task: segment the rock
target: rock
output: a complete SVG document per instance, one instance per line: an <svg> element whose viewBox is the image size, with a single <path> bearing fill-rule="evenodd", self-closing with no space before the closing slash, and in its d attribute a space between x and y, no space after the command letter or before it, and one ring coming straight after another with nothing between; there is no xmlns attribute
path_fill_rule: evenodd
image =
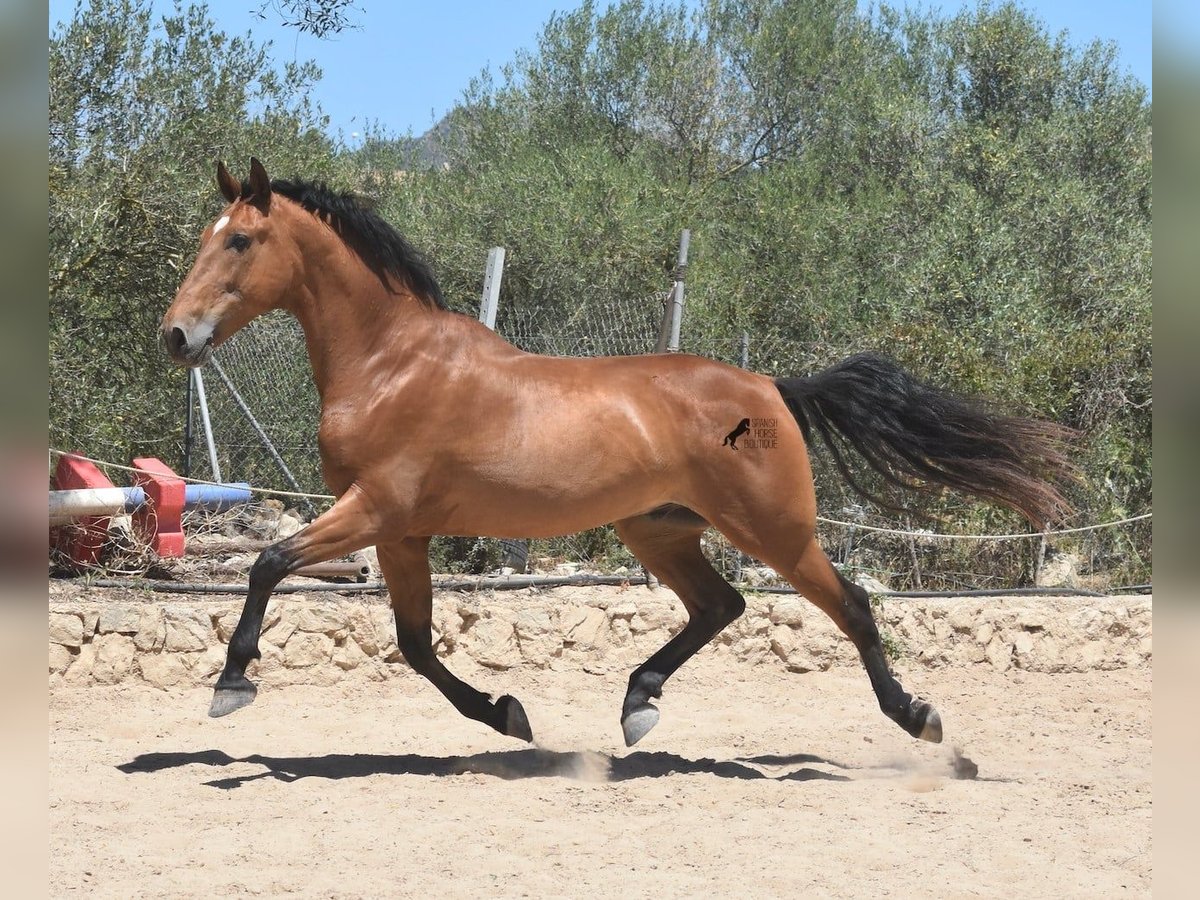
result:
<svg viewBox="0 0 1200 900"><path fill-rule="evenodd" d="M742 569L742 579L744 584L751 588L766 585L773 585L779 583L780 579L774 569L766 566L753 567L745 565Z"/></svg>
<svg viewBox="0 0 1200 900"><path fill-rule="evenodd" d="M285 665L284 650L269 642L261 642L260 647L261 657L257 660L252 661L247 670L248 674L259 675L279 675L273 683L288 683L291 676L284 673Z"/></svg>
<svg viewBox="0 0 1200 900"><path fill-rule="evenodd" d="M131 635L135 634L140 628L140 610L126 606L116 605L103 607L98 614L97 632L101 634L116 633Z"/></svg>
<svg viewBox="0 0 1200 900"><path fill-rule="evenodd" d="M132 638L124 634L111 633L98 635L93 642L96 651L92 669L93 680L100 684L115 684L127 678L131 673L135 656L135 647Z"/></svg>
<svg viewBox="0 0 1200 900"><path fill-rule="evenodd" d="M655 597L648 596L644 599L640 599L637 604L639 612L638 616L642 621L644 630L650 631L660 629L674 630L683 626L683 611L671 602Z"/></svg>
<svg viewBox="0 0 1200 900"><path fill-rule="evenodd" d="M240 612L233 610L227 610L221 612L214 616L214 624L218 638L223 643L228 643L233 634L237 624L240 619ZM264 620L264 631L267 626Z"/></svg>
<svg viewBox="0 0 1200 900"><path fill-rule="evenodd" d="M189 670L180 656L174 653L143 654L138 660L143 680L150 684L160 688L168 688L190 680Z"/></svg>
<svg viewBox="0 0 1200 900"><path fill-rule="evenodd" d="M769 634L769 642L770 650L782 661L787 664L791 655L796 651L800 643L799 637L793 628L787 625L780 624L773 627Z"/></svg>
<svg viewBox="0 0 1200 900"><path fill-rule="evenodd" d="M49 673L56 673L60 674L66 671L74 658L74 656L67 647L62 644L51 641L48 645L49 647Z"/></svg>
<svg viewBox="0 0 1200 900"><path fill-rule="evenodd" d="M990 642L995 631L994 626L989 622L985 622L976 630L974 638L976 643L985 648Z"/></svg>
<svg viewBox="0 0 1200 900"><path fill-rule="evenodd" d="M638 606L630 600L623 600L619 602L611 605L608 609L608 614L611 619L632 619L638 612Z"/></svg>
<svg viewBox="0 0 1200 900"><path fill-rule="evenodd" d="M152 604L144 606L139 612L138 627L133 639L135 647L140 652L155 652L161 650L164 646L166 634L165 618L161 607Z"/></svg>
<svg viewBox="0 0 1200 900"><path fill-rule="evenodd" d="M1055 639L1048 637L1043 637L1036 642L1036 667L1037 671L1058 672L1062 671L1062 654L1058 643ZM1032 665L1025 668L1036 668Z"/></svg>
<svg viewBox="0 0 1200 900"><path fill-rule="evenodd" d="M348 605L345 611L347 624L351 636L347 641L353 640L362 652L368 656L375 656L379 651L379 640L376 634L374 621L366 607L360 604Z"/></svg>
<svg viewBox="0 0 1200 900"><path fill-rule="evenodd" d="M164 608L165 630L164 650L175 652L202 651L207 648L214 638L210 620L206 612L182 607L169 607Z"/></svg>
<svg viewBox="0 0 1200 900"><path fill-rule="evenodd" d="M1019 664L1027 662L1029 657L1033 650L1034 646L1034 642L1032 637L1028 632L1022 631L1015 635L1013 643L1013 651Z"/></svg>
<svg viewBox="0 0 1200 900"><path fill-rule="evenodd" d="M1098 638L1103 630L1103 615L1098 609L1087 607L1076 611L1068 616L1068 625L1072 631L1090 640Z"/></svg>
<svg viewBox="0 0 1200 900"><path fill-rule="evenodd" d="M517 612L514 625L518 637L523 640L540 637L556 629L548 610L541 608L539 609L524 609Z"/></svg>
<svg viewBox="0 0 1200 900"><path fill-rule="evenodd" d="M318 607L308 606L300 609L295 621L297 630L304 632L311 632L327 634L334 636L335 640L348 634L349 629L344 612L333 604L326 604Z"/></svg>
<svg viewBox="0 0 1200 900"><path fill-rule="evenodd" d="M603 610L593 607L581 607L577 606L562 611L560 615L560 627L564 644L588 647L600 647L605 643L608 620Z"/></svg>
<svg viewBox="0 0 1200 900"><path fill-rule="evenodd" d="M1003 640L999 636L995 636L987 646L985 652L987 659L997 671L1004 672L1010 668L1012 661L1012 645Z"/></svg>
<svg viewBox="0 0 1200 900"><path fill-rule="evenodd" d="M282 540L295 534L306 527L306 523L298 516L292 512L288 511L282 513L279 517L276 528L275 537L276 540Z"/></svg>
<svg viewBox="0 0 1200 900"><path fill-rule="evenodd" d="M956 632L966 633L973 630L977 617L977 610L972 604L962 603L957 603L947 612L946 623Z"/></svg>
<svg viewBox="0 0 1200 900"><path fill-rule="evenodd" d="M334 648L332 660L334 664L345 672L356 668L370 659L359 646L353 637L347 637L343 644Z"/></svg>
<svg viewBox="0 0 1200 900"><path fill-rule="evenodd" d="M214 679L223 669L226 661L227 651L225 647L218 645L208 648L192 662L190 669L192 679L207 682Z"/></svg>
<svg viewBox="0 0 1200 900"><path fill-rule="evenodd" d="M561 655L563 644L561 633L547 609L520 610L514 624L514 631L523 660L539 668L545 668L551 659Z"/></svg>
<svg viewBox="0 0 1200 900"><path fill-rule="evenodd" d="M775 625L785 625L793 627L802 627L808 605L807 601L797 595L781 595L772 602L769 614L769 621Z"/></svg>
<svg viewBox="0 0 1200 900"><path fill-rule="evenodd" d="M1036 585L1047 587L1078 587L1080 583L1078 573L1079 559L1076 555L1067 553L1051 552L1046 557L1038 571Z"/></svg>
<svg viewBox="0 0 1200 900"><path fill-rule="evenodd" d="M369 607L369 612L374 628L374 632L378 646L376 657L389 662L400 661L401 655L396 640L394 615L389 607Z"/></svg>
<svg viewBox="0 0 1200 900"><path fill-rule="evenodd" d="M610 620L609 632L613 644L619 646L626 644L632 640L632 631L629 620L624 618L614 618Z"/></svg>
<svg viewBox="0 0 1200 900"><path fill-rule="evenodd" d="M64 680L71 684L83 684L90 683L92 679L92 670L95 658L95 648L93 644L89 643L81 646L73 661L64 674Z"/></svg>
<svg viewBox="0 0 1200 900"><path fill-rule="evenodd" d="M933 625L934 642L939 646L945 646L950 642L953 632L949 623L946 618L934 616Z"/></svg>
<svg viewBox="0 0 1200 900"><path fill-rule="evenodd" d="M1047 624L1047 615L1043 610L1031 608L1018 610L1016 618L1016 624L1025 631L1039 631L1044 629Z"/></svg>
<svg viewBox="0 0 1200 900"><path fill-rule="evenodd" d="M434 634L432 642L436 650L443 654L451 652L458 646L463 629L463 622L456 610L444 604L435 604L433 612L433 630ZM394 633L394 622L390 630Z"/></svg>
<svg viewBox="0 0 1200 900"><path fill-rule="evenodd" d="M304 668L329 662L332 657L334 642L328 635L309 632L295 632L283 648L285 665L289 668Z"/></svg>
<svg viewBox="0 0 1200 900"><path fill-rule="evenodd" d="M502 670L512 668L520 663L521 657L516 641L513 626L509 623L497 618L487 618L479 621L471 632L467 651L479 664L490 668Z"/></svg>
<svg viewBox="0 0 1200 900"><path fill-rule="evenodd" d="M49 637L50 641L66 647L81 647L83 643L83 623L80 616L68 613L49 613Z"/></svg>
<svg viewBox="0 0 1200 900"><path fill-rule="evenodd" d="M1081 647L1077 661L1077 666L1083 671L1089 671L1095 669L1109 669L1106 650L1102 642L1098 641L1088 641Z"/></svg>
<svg viewBox="0 0 1200 900"><path fill-rule="evenodd" d="M270 643L277 647L283 647L297 630L297 623L290 617L281 615L271 627L265 628L261 635L260 646L264 643Z"/></svg>

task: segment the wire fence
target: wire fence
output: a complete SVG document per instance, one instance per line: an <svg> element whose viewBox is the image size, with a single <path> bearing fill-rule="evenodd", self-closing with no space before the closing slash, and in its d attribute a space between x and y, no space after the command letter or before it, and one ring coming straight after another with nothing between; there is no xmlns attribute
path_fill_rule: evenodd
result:
<svg viewBox="0 0 1200 900"><path fill-rule="evenodd" d="M930 523L916 520L898 523L895 515L862 503L818 452L813 457L820 511L844 524L822 526L819 537L829 557L850 576L868 576L895 590L986 589L1055 582L1100 590L1149 581L1152 532L1148 519L1084 534L951 542L925 539ZM219 351L220 379L208 375L206 392L218 467L224 479L325 495L316 440L320 409L300 325L285 313L271 313L235 334ZM664 329L664 313L673 296L668 290L636 298L579 297L566 313L510 301L499 306L495 329L515 345L530 352L563 356L637 355L654 351ZM612 571L639 567L607 526L583 533L519 546L490 540L451 538L434 541L434 567L445 572L487 572L506 565L552 572L577 567ZM681 349L771 375L794 374L819 367L812 346L766 328L753 334L700 319L681 328ZM766 586L780 583L775 575L729 545L720 534L708 532L705 551L721 572L733 580ZM1012 518L981 516L978 507L965 502L959 507L942 505L942 530L1011 531ZM199 435L191 447L189 475L212 479L216 474ZM327 500L312 499L288 502L310 517L329 505Z"/></svg>
<svg viewBox="0 0 1200 900"><path fill-rule="evenodd" d="M544 308L511 304L500 307L496 331L518 347L529 352L547 355L579 357L647 354L654 351L668 295L666 291L641 298L614 298L601 302L584 302L562 317Z"/></svg>

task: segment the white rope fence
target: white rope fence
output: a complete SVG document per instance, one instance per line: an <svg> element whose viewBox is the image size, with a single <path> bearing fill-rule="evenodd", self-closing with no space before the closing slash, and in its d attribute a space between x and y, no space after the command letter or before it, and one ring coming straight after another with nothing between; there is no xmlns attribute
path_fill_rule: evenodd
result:
<svg viewBox="0 0 1200 900"><path fill-rule="evenodd" d="M1140 515L1088 526L1048 531L985 535L938 533L921 530L908 531L867 525L817 517L820 522L859 530L898 536L938 540L1007 540L1045 537L1090 532L1140 521L1152 518L1152 513L1145 513Z"/></svg>
<svg viewBox="0 0 1200 900"><path fill-rule="evenodd" d="M904 530L874 526L826 518L818 516L818 522L862 531L927 540L942 540L995 541L1050 537L1091 532L1151 519L1152 511L1138 515L1088 526L1046 531L986 535L939 533L922 530ZM334 495L284 491L250 486L250 492L272 496L333 501L337 499ZM118 471L135 472L140 471L132 467L95 459L80 454L49 448L52 456L68 456ZM178 476L183 482L200 485L223 486L220 482Z"/></svg>

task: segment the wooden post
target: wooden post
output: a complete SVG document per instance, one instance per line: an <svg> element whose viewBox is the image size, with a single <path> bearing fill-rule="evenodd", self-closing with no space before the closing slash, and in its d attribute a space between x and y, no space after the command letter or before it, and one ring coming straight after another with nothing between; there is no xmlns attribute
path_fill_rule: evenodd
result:
<svg viewBox="0 0 1200 900"><path fill-rule="evenodd" d="M479 321L491 330L495 330L498 306L498 300L503 274L505 256L506 252L504 247L493 247L489 252L480 308Z"/></svg>

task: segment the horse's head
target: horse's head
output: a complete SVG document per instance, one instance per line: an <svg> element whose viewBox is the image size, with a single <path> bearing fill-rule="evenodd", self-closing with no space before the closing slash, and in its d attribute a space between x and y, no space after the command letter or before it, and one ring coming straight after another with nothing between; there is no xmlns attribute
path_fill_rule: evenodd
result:
<svg viewBox="0 0 1200 900"><path fill-rule="evenodd" d="M208 361L213 349L257 316L283 305L299 263L294 242L287 240L281 215L272 215L271 182L262 164L252 157L250 176L245 188L218 162L217 179L220 191L229 204L220 215L202 234L198 254L162 321L161 332L168 353L179 365L198 366Z"/></svg>

